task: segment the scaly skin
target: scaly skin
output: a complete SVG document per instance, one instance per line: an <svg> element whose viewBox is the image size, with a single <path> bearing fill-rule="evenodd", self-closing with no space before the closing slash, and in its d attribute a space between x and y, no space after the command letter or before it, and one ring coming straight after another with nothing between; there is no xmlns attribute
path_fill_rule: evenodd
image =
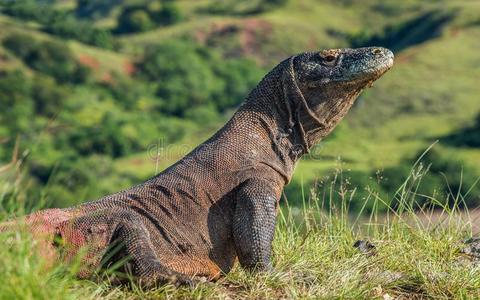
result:
<svg viewBox="0 0 480 300"><path fill-rule="evenodd" d="M42 255L50 258L61 257L67 260L76 255L80 249L86 248L79 277L90 277L114 244L120 243L122 249L105 264L111 263L126 256L130 257L127 267L142 284L149 286L169 282L184 284L200 276L213 280L230 271L237 259L244 268L262 271L272 268L270 258L278 203L283 188L290 180L297 162L316 143L331 132L348 111L361 91L387 71L393 65L393 55L389 50L381 48L361 48L357 49L338 49L300 54L286 59L265 76L228 123L213 136L179 161L158 175L143 183L121 192L70 209L51 209L37 212L26 217L26 224L35 237L42 241L40 245Z"/></svg>

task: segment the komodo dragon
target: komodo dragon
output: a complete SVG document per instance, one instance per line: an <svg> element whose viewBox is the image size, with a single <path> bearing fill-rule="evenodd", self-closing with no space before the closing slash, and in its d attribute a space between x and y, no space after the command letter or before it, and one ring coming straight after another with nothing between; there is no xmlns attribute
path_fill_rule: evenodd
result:
<svg viewBox="0 0 480 300"><path fill-rule="evenodd" d="M139 282L148 286L167 283L190 284L202 276L212 280L230 271L238 258L241 266L249 270L266 271L272 268L270 257L278 204L283 188L290 180L296 164L302 155L309 152L313 145L329 134L345 115L361 92L393 66L393 53L387 49L372 47L355 49L337 49L303 53L286 59L268 73L252 91L227 124L210 138L172 166L145 182L126 190L72 208L43 210L26 216L24 223L35 238L40 239L40 255L50 258L72 259L81 249L85 249L79 276L83 278L90 277L101 267L113 244L121 245L121 250L109 259L110 263L123 257L128 257L128 269Z"/></svg>

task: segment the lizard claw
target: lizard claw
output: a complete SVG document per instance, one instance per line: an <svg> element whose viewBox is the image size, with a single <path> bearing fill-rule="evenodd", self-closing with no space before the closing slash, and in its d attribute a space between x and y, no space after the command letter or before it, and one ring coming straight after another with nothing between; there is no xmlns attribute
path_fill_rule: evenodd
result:
<svg viewBox="0 0 480 300"><path fill-rule="evenodd" d="M197 286L199 285L200 281L199 281L195 279L184 276L177 278L176 279L174 283L175 287L187 287L193 289Z"/></svg>

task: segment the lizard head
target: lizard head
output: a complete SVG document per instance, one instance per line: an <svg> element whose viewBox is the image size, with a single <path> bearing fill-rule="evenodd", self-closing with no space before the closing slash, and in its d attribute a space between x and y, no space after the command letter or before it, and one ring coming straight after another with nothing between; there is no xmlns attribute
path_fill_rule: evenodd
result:
<svg viewBox="0 0 480 300"><path fill-rule="evenodd" d="M293 62L293 71L300 88L313 104L324 101L336 91L338 95L336 98L342 94L338 89L341 88L341 91L350 91L361 90L370 85L388 70L392 67L394 55L390 50L379 47L365 47L367 48L347 49L332 49L311 53L305 53L294 57ZM322 94L327 94L327 97L322 97Z"/></svg>
<svg viewBox="0 0 480 300"><path fill-rule="evenodd" d="M304 146L308 148L331 131L346 114L360 93L392 67L394 55L390 50L379 47L367 47L354 49L334 49L317 52L309 52L294 56L289 59L287 70L284 74L284 92L287 98L290 113L294 123L299 126L305 141Z"/></svg>

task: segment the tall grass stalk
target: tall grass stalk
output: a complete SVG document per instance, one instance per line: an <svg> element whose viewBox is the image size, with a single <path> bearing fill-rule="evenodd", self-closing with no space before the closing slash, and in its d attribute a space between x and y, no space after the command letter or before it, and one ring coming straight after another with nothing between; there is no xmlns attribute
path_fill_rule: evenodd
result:
<svg viewBox="0 0 480 300"><path fill-rule="evenodd" d="M448 199L418 194L418 188L429 168L419 162L414 165L409 176L391 199L384 199L374 190L369 189L359 213L353 215L349 207L356 199L356 191L362 187L348 188L345 174L340 170L334 175L332 183L320 188L309 190L302 188L302 207L291 207L286 198L279 212L273 249L274 271L267 274L252 274L238 267L217 282L201 284L194 288L176 288L169 285L150 290L144 290L134 284L127 286L113 286L106 280L95 282L76 279L74 275L78 265L68 266L59 263L49 266L36 254L36 243L24 232L0 233L0 267L2 279L0 286L0 299L164 299L274 299L278 298L297 299L363 299L396 297L444 299L448 298L473 299L480 297L480 267L460 252L462 240L472 235L472 224L468 218L461 218L469 213L460 207L468 195L450 194ZM5 189L18 192L3 193L0 199L2 207L13 207L22 188L22 181L10 178L14 182L4 181ZM352 246L358 239L366 239L375 245L375 250L369 253L360 252ZM374 201L373 210L368 214L364 213L367 201ZM430 200L430 205L418 205L419 196ZM382 214L379 210L379 206L388 206L388 212ZM17 213L25 212L20 201Z"/></svg>

